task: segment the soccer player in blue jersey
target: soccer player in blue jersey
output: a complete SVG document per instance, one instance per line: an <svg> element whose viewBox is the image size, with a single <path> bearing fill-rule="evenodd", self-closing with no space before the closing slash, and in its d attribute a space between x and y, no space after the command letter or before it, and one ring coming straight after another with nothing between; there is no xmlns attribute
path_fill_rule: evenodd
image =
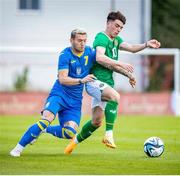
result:
<svg viewBox="0 0 180 176"><path fill-rule="evenodd" d="M95 77L91 74L88 73L92 65L95 60L95 52L89 47L85 45L87 37L86 32L79 30L73 30L71 34L71 44L72 46L65 49L60 53L58 67L58 78L55 83L47 99L46 103L42 112L42 118L36 123L31 126L24 134L19 142L16 146L10 153L10 155L15 156L19 156L27 144L31 143L34 139L38 137L42 130L46 129L54 119L57 113L58 113L60 124L57 135L61 138L65 138L70 139L75 134L77 129L80 122L82 98L83 84L89 81L93 81Z"/></svg>
<svg viewBox="0 0 180 176"><path fill-rule="evenodd" d="M58 78L55 82L51 90L46 102L43 110L41 119L36 123L29 127L20 140L16 146L10 151L10 155L16 157L20 156L24 148L39 136L44 130L48 133L60 138L71 139L75 135L80 122L82 100L83 84L92 81L96 78L91 74L89 74L90 69L95 61L101 64L106 64L106 66L120 66L121 64L117 61L111 60L105 57L96 58L96 52L86 45L87 36L86 32L82 30L76 29L71 32L71 39L70 37L71 47L66 48L60 53L58 65ZM109 86L106 97L108 100L116 94L115 90ZM58 115L60 125L53 126L49 126L56 116L57 113Z"/></svg>

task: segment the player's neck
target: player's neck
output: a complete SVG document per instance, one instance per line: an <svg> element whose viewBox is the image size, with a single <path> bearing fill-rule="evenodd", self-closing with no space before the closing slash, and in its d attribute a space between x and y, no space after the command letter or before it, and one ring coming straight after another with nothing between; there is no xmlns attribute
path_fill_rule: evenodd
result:
<svg viewBox="0 0 180 176"><path fill-rule="evenodd" d="M115 38L111 36L109 31L107 29L103 32L112 40Z"/></svg>
<svg viewBox="0 0 180 176"><path fill-rule="evenodd" d="M82 52L79 51L73 48L71 48L72 51L74 55L79 56L77 57L81 57L83 55L84 51Z"/></svg>

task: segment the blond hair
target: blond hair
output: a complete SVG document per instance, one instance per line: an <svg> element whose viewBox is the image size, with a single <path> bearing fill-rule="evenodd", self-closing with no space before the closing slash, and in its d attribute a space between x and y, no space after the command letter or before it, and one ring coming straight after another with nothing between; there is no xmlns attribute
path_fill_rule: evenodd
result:
<svg viewBox="0 0 180 176"><path fill-rule="evenodd" d="M76 34L87 35L86 31L82 29L74 29L71 33L71 38L74 39L76 35Z"/></svg>

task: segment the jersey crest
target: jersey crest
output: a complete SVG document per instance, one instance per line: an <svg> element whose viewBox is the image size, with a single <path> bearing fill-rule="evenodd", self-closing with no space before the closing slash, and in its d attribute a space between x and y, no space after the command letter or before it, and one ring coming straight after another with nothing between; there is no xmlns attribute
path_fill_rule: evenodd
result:
<svg viewBox="0 0 180 176"><path fill-rule="evenodd" d="M118 44L118 40L116 39L114 39L114 44L117 48Z"/></svg>
<svg viewBox="0 0 180 176"><path fill-rule="evenodd" d="M77 67L76 70L76 74L79 75L81 74L81 67Z"/></svg>

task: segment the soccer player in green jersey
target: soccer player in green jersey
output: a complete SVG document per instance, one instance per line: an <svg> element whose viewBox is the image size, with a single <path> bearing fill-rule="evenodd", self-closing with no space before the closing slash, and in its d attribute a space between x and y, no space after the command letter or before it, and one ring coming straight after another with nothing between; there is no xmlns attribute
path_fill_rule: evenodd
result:
<svg viewBox="0 0 180 176"><path fill-rule="evenodd" d="M118 50L120 49L134 53L142 50L148 47L153 48L159 48L161 43L154 39L148 41L142 44L132 44L125 42L122 38L118 36L126 22L126 18L121 12L117 11L118 12L111 12L108 14L106 27L105 31L101 32L97 34L94 41L93 46L96 50L96 58L99 55L106 55L109 59L118 60ZM116 148L113 137L113 128L115 120L117 116L118 100L119 98L116 97L115 101L109 100L107 104L100 100L93 98L92 107L93 116L91 121L87 122L82 128L81 132L75 137L65 149L65 153L71 153L77 144L81 142L90 136L101 124L103 117L105 111L106 127L106 132L103 141L107 146L112 148ZM107 65L100 65L97 63L92 67L92 72L96 77L100 81L105 83L99 83L99 88L102 92L105 88L103 90L104 85L108 85L112 87L114 86L113 73L114 70L110 69ZM122 62L121 67L128 71L133 72L131 65ZM97 81L94 81L94 86Z"/></svg>

